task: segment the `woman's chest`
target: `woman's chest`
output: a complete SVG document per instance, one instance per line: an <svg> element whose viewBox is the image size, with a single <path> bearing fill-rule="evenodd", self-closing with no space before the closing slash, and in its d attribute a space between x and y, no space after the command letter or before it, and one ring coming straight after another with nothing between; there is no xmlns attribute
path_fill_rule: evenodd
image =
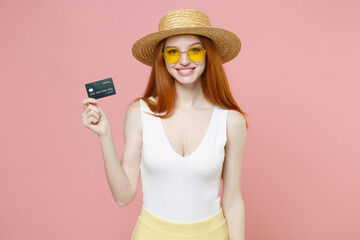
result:
<svg viewBox="0 0 360 240"><path fill-rule="evenodd" d="M207 136L209 131L211 131L211 124L214 116L215 109L199 111L190 111L179 113L174 114L168 118L160 120L161 129L163 133L165 139L168 143L171 148L180 156L184 157L189 156L196 151L199 146L200 146Z"/></svg>

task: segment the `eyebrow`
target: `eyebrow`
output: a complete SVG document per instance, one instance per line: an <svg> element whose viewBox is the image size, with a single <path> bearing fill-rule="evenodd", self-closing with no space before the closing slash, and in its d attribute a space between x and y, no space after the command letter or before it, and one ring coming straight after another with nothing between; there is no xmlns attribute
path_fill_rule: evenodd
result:
<svg viewBox="0 0 360 240"><path fill-rule="evenodd" d="M191 46L198 44L202 45L201 42L198 42L188 45L188 47ZM179 47L171 46L166 46L165 49L168 48L177 48Z"/></svg>

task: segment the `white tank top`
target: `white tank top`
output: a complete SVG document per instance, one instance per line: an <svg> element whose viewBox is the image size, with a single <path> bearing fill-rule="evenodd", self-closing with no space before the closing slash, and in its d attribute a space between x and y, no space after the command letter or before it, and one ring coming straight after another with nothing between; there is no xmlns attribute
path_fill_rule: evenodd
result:
<svg viewBox="0 0 360 240"><path fill-rule="evenodd" d="M143 129L143 140L141 161L140 166L142 183L143 199L144 208L161 218L176 222L193 222L202 220L213 215L219 210L221 197L219 196L222 171L225 153L224 147L227 139L226 132L226 125L228 109L222 108L216 105L213 112L207 131L202 141L196 150L189 155L184 157L178 154L172 147L169 142L165 132L160 118L150 115L144 112L153 113L144 101L140 98L141 114ZM152 96L152 100L157 101Z"/></svg>

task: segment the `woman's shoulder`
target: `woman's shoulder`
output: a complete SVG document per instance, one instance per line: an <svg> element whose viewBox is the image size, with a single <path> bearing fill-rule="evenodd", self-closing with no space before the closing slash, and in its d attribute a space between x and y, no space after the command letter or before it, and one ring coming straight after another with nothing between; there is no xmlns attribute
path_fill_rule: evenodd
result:
<svg viewBox="0 0 360 240"><path fill-rule="evenodd" d="M128 107L126 111L125 118L129 117L132 120L140 120L141 114L140 116L141 105L140 100L137 100L128 105Z"/></svg>
<svg viewBox="0 0 360 240"><path fill-rule="evenodd" d="M227 120L229 127L229 128L234 129L242 129L246 128L246 120L243 114L236 110L230 109L228 111L228 116Z"/></svg>
<svg viewBox="0 0 360 240"><path fill-rule="evenodd" d="M158 113L157 113L152 110L151 111L150 105L148 103L149 101L153 103L150 103L151 105L155 104L157 104L157 98L150 96L151 97L141 99L140 97L139 101L135 101L138 102L136 105L134 103L134 106L139 106L138 105L140 106L138 107L140 110L141 111L157 115Z"/></svg>

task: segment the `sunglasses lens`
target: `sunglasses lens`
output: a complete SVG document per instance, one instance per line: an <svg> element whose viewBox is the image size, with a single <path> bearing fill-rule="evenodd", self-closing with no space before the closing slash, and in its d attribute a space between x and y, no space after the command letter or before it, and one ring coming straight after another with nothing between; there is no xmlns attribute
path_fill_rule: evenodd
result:
<svg viewBox="0 0 360 240"><path fill-rule="evenodd" d="M169 48L164 50L163 54L165 61L167 61L169 63L174 63L178 61L180 57L180 54L179 50L178 50L174 48Z"/></svg>
<svg viewBox="0 0 360 240"><path fill-rule="evenodd" d="M200 61L204 58L205 54L205 52L204 48L200 47L193 47L188 50L188 54L189 58L193 61Z"/></svg>

